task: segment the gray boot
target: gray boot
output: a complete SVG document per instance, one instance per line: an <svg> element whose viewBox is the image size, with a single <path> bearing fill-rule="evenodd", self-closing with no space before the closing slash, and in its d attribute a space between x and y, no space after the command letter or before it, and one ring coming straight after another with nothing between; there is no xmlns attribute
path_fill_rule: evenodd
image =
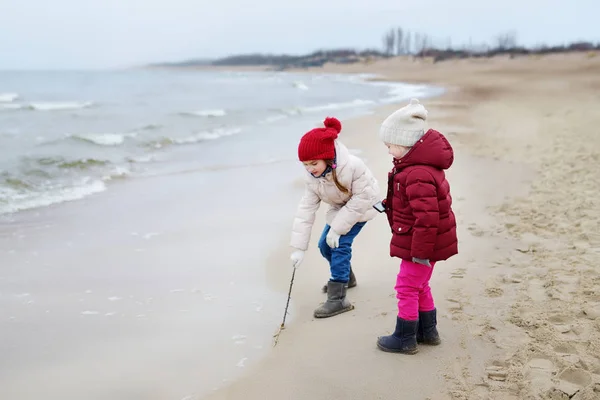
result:
<svg viewBox="0 0 600 400"><path fill-rule="evenodd" d="M329 281L327 285L328 289L327 294L327 301L316 309L314 313L314 318L324 318L334 316L351 310L355 307L346 298L346 283L336 282Z"/></svg>
<svg viewBox="0 0 600 400"><path fill-rule="evenodd" d="M350 274L349 281L346 285L347 288L352 288L356 286L357 284L356 278L353 272L352 268L350 268ZM326 283L322 288L323 293L327 293L328 287L328 286Z"/></svg>

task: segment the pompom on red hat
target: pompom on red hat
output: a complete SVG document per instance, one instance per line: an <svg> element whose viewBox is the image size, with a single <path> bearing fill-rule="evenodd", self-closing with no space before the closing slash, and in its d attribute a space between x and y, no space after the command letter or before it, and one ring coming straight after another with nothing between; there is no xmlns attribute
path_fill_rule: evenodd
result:
<svg viewBox="0 0 600 400"><path fill-rule="evenodd" d="M298 149L298 156L300 161L321 160L329 160L335 158L335 141L341 131L341 122L335 118L328 117L324 121L324 128L315 128L306 133L301 139Z"/></svg>

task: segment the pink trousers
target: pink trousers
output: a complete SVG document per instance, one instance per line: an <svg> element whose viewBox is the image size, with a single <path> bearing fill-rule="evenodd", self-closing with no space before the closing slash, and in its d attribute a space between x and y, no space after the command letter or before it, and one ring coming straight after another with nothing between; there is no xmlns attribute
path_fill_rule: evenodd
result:
<svg viewBox="0 0 600 400"><path fill-rule="evenodd" d="M402 260L397 278L395 289L397 294L398 304L398 317L410 321L414 321L418 319L418 312L421 311L425 312L434 310L435 307L429 284L435 263L431 263L431 267L404 260Z"/></svg>

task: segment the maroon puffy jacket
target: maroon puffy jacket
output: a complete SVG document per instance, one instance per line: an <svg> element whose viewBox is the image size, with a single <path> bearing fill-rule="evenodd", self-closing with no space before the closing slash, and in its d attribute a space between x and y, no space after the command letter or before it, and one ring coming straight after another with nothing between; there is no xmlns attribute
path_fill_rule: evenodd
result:
<svg viewBox="0 0 600 400"><path fill-rule="evenodd" d="M388 189L386 203L386 212L393 233L390 249L391 256L411 261L413 257L435 261L445 260L458 253L458 245L455 216L451 207L452 202L449 184L446 179L444 171L452 165L454 158L453 149L445 137L431 128L400 160L394 159L395 166L388 176Z"/></svg>

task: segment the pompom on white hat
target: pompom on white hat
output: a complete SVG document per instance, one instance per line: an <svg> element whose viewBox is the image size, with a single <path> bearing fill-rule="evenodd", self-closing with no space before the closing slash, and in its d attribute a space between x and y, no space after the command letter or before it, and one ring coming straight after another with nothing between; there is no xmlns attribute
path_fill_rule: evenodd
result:
<svg viewBox="0 0 600 400"><path fill-rule="evenodd" d="M384 143L389 144L411 147L426 133L426 122L428 112L419 100L412 98L409 104L397 110L385 119L380 128L379 136Z"/></svg>

